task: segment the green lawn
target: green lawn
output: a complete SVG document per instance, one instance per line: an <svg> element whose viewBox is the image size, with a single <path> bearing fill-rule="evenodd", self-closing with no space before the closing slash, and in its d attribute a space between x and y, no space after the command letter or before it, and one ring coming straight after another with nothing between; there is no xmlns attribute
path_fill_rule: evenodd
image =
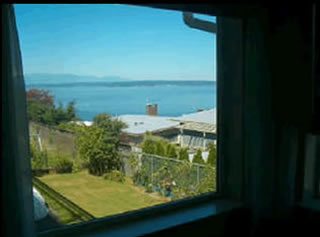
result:
<svg viewBox="0 0 320 237"><path fill-rule="evenodd" d="M153 194L152 195L144 192L142 188L139 188L133 185L131 180L127 178L125 183L121 183L105 180L103 178L90 175L85 171L72 174L55 174L44 176L40 179L54 189L96 217L101 217L116 214L149 206L169 201L170 199Z"/></svg>
<svg viewBox="0 0 320 237"><path fill-rule="evenodd" d="M38 190L46 201L51 209L53 210L55 214L59 216L59 222L62 224L70 224L80 222L82 221L77 217L75 216L57 202L49 196L39 190Z"/></svg>

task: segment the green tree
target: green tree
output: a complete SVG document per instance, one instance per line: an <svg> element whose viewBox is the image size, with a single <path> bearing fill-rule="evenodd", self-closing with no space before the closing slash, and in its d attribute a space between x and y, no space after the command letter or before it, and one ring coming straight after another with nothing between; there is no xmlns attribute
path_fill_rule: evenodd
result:
<svg viewBox="0 0 320 237"><path fill-rule="evenodd" d="M98 127L94 126L80 128L82 129L81 133L78 133L75 141L77 150L79 153L81 158L88 164L89 172L91 174L99 176L105 173L114 169L119 169L120 161L118 152L115 143L115 139L104 132L104 130Z"/></svg>
<svg viewBox="0 0 320 237"><path fill-rule="evenodd" d="M28 119L32 121L54 126L64 122L68 122L71 121L79 119L77 118L75 110L75 101L70 101L65 110L60 102L59 107L56 108L54 104L54 96L50 94L50 91L46 90L32 88L26 92L27 104L27 109Z"/></svg>
<svg viewBox="0 0 320 237"><path fill-rule="evenodd" d="M79 120L79 119L76 114L75 107L75 101L70 101L72 102L69 102L66 108L65 114L66 112L66 117L68 121L72 121Z"/></svg>
<svg viewBox="0 0 320 237"><path fill-rule="evenodd" d="M68 121L65 111L63 108L63 106L61 102L60 102L58 107L55 110L54 115L54 119L56 124L60 124L60 123Z"/></svg>
<svg viewBox="0 0 320 237"><path fill-rule="evenodd" d="M99 113L93 118L93 122L92 126L95 126L101 128L104 132L108 134L108 136L113 137L116 147L118 147L119 143L119 139L122 129L127 127L127 125L121 121L117 119L112 119L110 115L105 113Z"/></svg>
<svg viewBox="0 0 320 237"><path fill-rule="evenodd" d="M155 142L150 139L145 138L143 142L141 144L142 152L149 154L156 154L156 148L154 143Z"/></svg>
<svg viewBox="0 0 320 237"><path fill-rule="evenodd" d="M166 152L166 156L172 158L177 158L177 154L175 146L169 143L168 142Z"/></svg>
<svg viewBox="0 0 320 237"><path fill-rule="evenodd" d="M80 155L84 161L88 164L89 172L91 174L100 176L105 173L115 169L119 170L121 165L120 155L117 148L121 129L125 124L116 120L112 120L109 115L105 114L98 114L93 120L92 126L87 127L83 126L77 127L76 147Z"/></svg>
<svg viewBox="0 0 320 237"><path fill-rule="evenodd" d="M159 141L152 141L154 142L155 150L155 154L161 156L165 156L165 144L163 142Z"/></svg>
<svg viewBox="0 0 320 237"><path fill-rule="evenodd" d="M93 119L93 125L101 128L111 133L115 136L119 136L121 132L122 129L127 127L127 125L121 121L117 119L112 119L109 114L103 113L98 113Z"/></svg>
<svg viewBox="0 0 320 237"><path fill-rule="evenodd" d="M209 152L207 162L207 164L212 166L216 166L216 145L215 147L214 143L210 143L209 146Z"/></svg>
<svg viewBox="0 0 320 237"><path fill-rule="evenodd" d="M204 164L205 163L202 157L202 153L201 149L197 149L197 151L193 158L192 163Z"/></svg>
<svg viewBox="0 0 320 237"><path fill-rule="evenodd" d="M44 117L44 113L45 115L46 111L48 108L44 105L36 101L32 100L27 102L27 113L29 120L36 122L45 123L51 123L45 118Z"/></svg>
<svg viewBox="0 0 320 237"><path fill-rule="evenodd" d="M142 152L149 154L157 154L157 149L155 139L151 132L147 131L144 136L143 140L141 144Z"/></svg>
<svg viewBox="0 0 320 237"><path fill-rule="evenodd" d="M162 138L157 136L153 136L152 134L147 132L144 136L143 142L141 144L142 151L145 153L158 155L161 156L165 156L173 158L177 158L177 155L176 148L166 140Z"/></svg>
<svg viewBox="0 0 320 237"><path fill-rule="evenodd" d="M216 189L216 170L209 166L207 166L202 169L201 174L202 174L201 177L199 185L196 188L196 194L200 194L215 191Z"/></svg>
<svg viewBox="0 0 320 237"><path fill-rule="evenodd" d="M35 88L31 88L26 91L26 95L27 101L35 101L43 105L51 107L54 107L54 96L50 94L50 91L48 90L39 89Z"/></svg>
<svg viewBox="0 0 320 237"><path fill-rule="evenodd" d="M45 168L43 167L47 166L48 158L47 150L45 149L42 151L39 150L35 142L33 141L31 141L30 144L30 150L31 165L32 169Z"/></svg>
<svg viewBox="0 0 320 237"><path fill-rule="evenodd" d="M189 161L189 157L188 152L186 148L181 148L179 152L179 160L185 161L183 160L188 161Z"/></svg>

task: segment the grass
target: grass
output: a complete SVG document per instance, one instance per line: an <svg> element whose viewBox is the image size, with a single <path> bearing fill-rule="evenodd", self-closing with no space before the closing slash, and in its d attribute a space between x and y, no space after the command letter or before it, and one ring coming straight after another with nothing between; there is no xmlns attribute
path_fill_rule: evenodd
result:
<svg viewBox="0 0 320 237"><path fill-rule="evenodd" d="M59 216L59 222L62 224L70 224L80 222L81 220L79 219L66 209L60 204L49 196L39 190L38 190L46 201L51 209Z"/></svg>
<svg viewBox="0 0 320 237"><path fill-rule="evenodd" d="M115 182L103 179L104 178L90 175L85 171L81 171L81 172L69 174L55 174L44 176L40 179L45 183L96 217L101 217L120 213L158 204L169 201L170 199L153 194L149 194L142 191L143 189L134 186L130 178L126 178L126 182L122 183Z"/></svg>

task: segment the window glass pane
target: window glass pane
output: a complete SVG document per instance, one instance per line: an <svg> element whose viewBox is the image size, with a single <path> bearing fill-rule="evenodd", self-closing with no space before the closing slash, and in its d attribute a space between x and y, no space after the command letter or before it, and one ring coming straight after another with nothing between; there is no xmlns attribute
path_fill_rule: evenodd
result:
<svg viewBox="0 0 320 237"><path fill-rule="evenodd" d="M183 12L117 4L95 5L20 5L15 6L25 77L30 136L30 151L33 176L35 218L40 230L112 215L202 194L216 191L216 130L216 34L189 27L183 20ZM195 14L194 17L215 22L215 17Z"/></svg>

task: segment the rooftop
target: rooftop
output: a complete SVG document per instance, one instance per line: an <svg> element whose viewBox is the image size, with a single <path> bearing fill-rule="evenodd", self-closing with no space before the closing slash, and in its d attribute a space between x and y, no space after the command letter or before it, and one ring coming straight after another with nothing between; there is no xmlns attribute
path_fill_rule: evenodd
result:
<svg viewBox="0 0 320 237"><path fill-rule="evenodd" d="M179 117L154 116L146 115L121 115L115 118L119 119L129 126L122 131L133 134L143 134L148 131L153 132L175 127L178 128L214 133L216 132L216 109L212 109L199 112L183 115ZM90 121L80 121L76 124L83 124L89 126L93 123Z"/></svg>
<svg viewBox="0 0 320 237"><path fill-rule="evenodd" d="M212 123L204 123L188 121L178 126L179 128L187 130L192 130L202 132L212 133L216 133L216 125Z"/></svg>
<svg viewBox="0 0 320 237"><path fill-rule="evenodd" d="M179 117L173 118L171 118L175 120L188 121L204 123L216 124L216 108L212 108L214 109L206 110L199 112L188 114L183 115Z"/></svg>
<svg viewBox="0 0 320 237"><path fill-rule="evenodd" d="M170 117L155 116L143 115L123 115L116 117L119 119L124 122L129 126L123 130L124 132L136 134L143 134L147 131L155 131L165 129L172 127L175 127L179 125L179 121L172 121Z"/></svg>

